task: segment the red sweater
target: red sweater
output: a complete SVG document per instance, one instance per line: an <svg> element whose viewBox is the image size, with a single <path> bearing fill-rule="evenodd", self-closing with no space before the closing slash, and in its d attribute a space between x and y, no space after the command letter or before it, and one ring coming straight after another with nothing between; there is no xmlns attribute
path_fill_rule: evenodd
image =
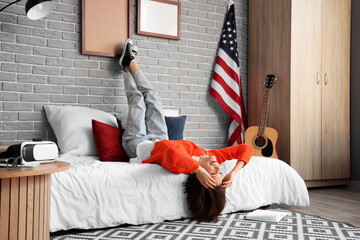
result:
<svg viewBox="0 0 360 240"><path fill-rule="evenodd" d="M199 166L199 162L192 158L192 156L200 156L204 154L208 154L210 156L214 155L216 158L218 163L222 164L221 163L227 160L237 159L239 161L244 161L247 165L254 152L254 148L247 144L233 146L218 150L211 150L207 151L201 148L194 143L186 140L163 140L155 143L153 150L151 152L151 157L148 159L142 161L142 163L156 163L160 165L166 169L176 174L184 173L188 174L196 170Z"/></svg>

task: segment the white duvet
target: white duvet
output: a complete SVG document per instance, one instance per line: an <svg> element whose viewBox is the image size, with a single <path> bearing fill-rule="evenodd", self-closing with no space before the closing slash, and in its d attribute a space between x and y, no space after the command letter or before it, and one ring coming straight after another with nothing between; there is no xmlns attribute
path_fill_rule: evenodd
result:
<svg viewBox="0 0 360 240"><path fill-rule="evenodd" d="M155 164L135 164L116 162L100 162L97 157L85 157L61 156L59 160L70 162L72 167L66 171L52 174L51 195L50 230L51 232L76 228L81 229L100 228L114 226L122 224L139 224L159 222L166 220L171 220L189 216L183 188L183 184L188 176L184 174L176 175ZM226 190L227 202L223 213L227 213L242 210L250 210L270 204L280 203L289 205L308 206L309 202L308 192L304 182L294 169L282 161L276 159L257 157L253 157L250 161L237 175L231 187ZM237 161L233 160L222 163L224 175L230 171Z"/></svg>

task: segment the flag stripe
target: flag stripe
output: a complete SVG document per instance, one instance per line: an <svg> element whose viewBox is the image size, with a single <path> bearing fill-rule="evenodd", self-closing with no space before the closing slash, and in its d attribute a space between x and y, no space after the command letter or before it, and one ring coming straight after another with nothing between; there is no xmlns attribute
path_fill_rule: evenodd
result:
<svg viewBox="0 0 360 240"><path fill-rule="evenodd" d="M226 74L230 77L229 80L233 80L234 81L228 82L232 85L236 85L238 88L239 84L239 78L238 74L228 65L230 65L232 64L225 61L219 56L217 58L217 63L216 61L217 66L218 66L222 67L216 71L220 71L223 70L224 72L224 74Z"/></svg>
<svg viewBox="0 0 360 240"><path fill-rule="evenodd" d="M238 77L235 79L239 79L240 77L239 65L234 61L233 60L223 49L219 48L218 53L218 57L222 58L231 69Z"/></svg>
<svg viewBox="0 0 360 240"><path fill-rule="evenodd" d="M219 56L218 55L214 73L215 71L225 79L227 80L228 84L234 88L234 92L235 90L238 95L239 93L239 76L234 70L231 62L229 63ZM236 71L239 71L239 68L236 68Z"/></svg>
<svg viewBox="0 0 360 240"><path fill-rule="evenodd" d="M235 120L230 117L229 120L229 145L234 145L235 142L239 142L237 143L240 144L242 143L242 139L244 139L245 133L245 127L242 125L241 127Z"/></svg>
<svg viewBox="0 0 360 240"><path fill-rule="evenodd" d="M218 83L215 80L212 88L215 93L216 91L218 95L217 96L222 99L222 102L221 103L219 102L223 109L231 116L240 123L241 123L241 111L240 107L237 102L233 100L230 96L226 94L226 92L223 87L223 86ZM233 111L229 111L225 110L223 105L227 105L225 106Z"/></svg>
<svg viewBox="0 0 360 240"><path fill-rule="evenodd" d="M224 89L224 86L217 82L218 81L213 81L212 88L214 91L218 92L219 96L221 96L221 97L228 107L232 109L236 112L236 115L239 115L241 118L241 110L239 105L232 97L228 95ZM233 115L228 112L226 112L230 115ZM232 117L235 118L236 120L236 117Z"/></svg>
<svg viewBox="0 0 360 240"><path fill-rule="evenodd" d="M230 115L231 116L235 116L232 118L236 119L241 122L241 117L237 114L239 113L235 111L227 104L226 103L223 98L222 95L213 89L210 89L210 93L219 103L226 113Z"/></svg>
<svg viewBox="0 0 360 240"><path fill-rule="evenodd" d="M216 88L215 81L220 85L219 87L223 88L223 91L225 91L229 97L233 99L236 103L237 105L240 101L239 93L236 93L232 87L230 86L229 86L228 82L226 82L222 76L215 72L214 71L213 80L214 80L212 86L214 88Z"/></svg>
<svg viewBox="0 0 360 240"><path fill-rule="evenodd" d="M237 129L240 125L234 119L230 118L229 121L229 145L234 145L234 144L239 138L241 134L239 133L242 132L237 130L239 129Z"/></svg>

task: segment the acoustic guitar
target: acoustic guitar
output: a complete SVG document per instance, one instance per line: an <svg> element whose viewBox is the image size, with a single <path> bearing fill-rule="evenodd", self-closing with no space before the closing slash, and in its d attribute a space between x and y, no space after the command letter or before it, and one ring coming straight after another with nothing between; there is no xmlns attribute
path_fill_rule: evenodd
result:
<svg viewBox="0 0 360 240"><path fill-rule="evenodd" d="M276 80L275 75L267 75L266 80L264 83L265 88L261 116L260 126L253 126L246 129L245 136L245 143L254 147L255 151L253 155L258 156L276 158L278 158L277 151L278 140L279 140L278 136L278 132L274 129L266 126L269 104L269 94L272 87Z"/></svg>

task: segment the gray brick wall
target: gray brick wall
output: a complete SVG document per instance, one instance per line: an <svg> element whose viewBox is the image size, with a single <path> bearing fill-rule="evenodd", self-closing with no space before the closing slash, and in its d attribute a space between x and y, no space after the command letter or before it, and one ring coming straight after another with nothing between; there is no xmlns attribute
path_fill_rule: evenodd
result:
<svg viewBox="0 0 360 240"><path fill-rule="evenodd" d="M43 106L47 104L86 106L114 113L127 110L122 73L115 58L81 55L81 0L53 0L55 7L51 14L44 19L33 21L26 18L24 11L25 1L12 5L0 14L0 145L8 145L34 138L56 140L44 113ZM208 93L219 39L226 10L227 0L181 0L181 41L137 35L136 30L132 28L134 41L139 50L139 63L148 78L159 92L165 108L178 109L180 113L188 116L185 128L185 138L194 142L205 148L219 148L227 146L227 116L216 101ZM239 50L244 98L247 99L247 46L248 0L235 0ZM136 0L133 0L133 15L135 20ZM1 8L10 1L0 0Z"/></svg>

